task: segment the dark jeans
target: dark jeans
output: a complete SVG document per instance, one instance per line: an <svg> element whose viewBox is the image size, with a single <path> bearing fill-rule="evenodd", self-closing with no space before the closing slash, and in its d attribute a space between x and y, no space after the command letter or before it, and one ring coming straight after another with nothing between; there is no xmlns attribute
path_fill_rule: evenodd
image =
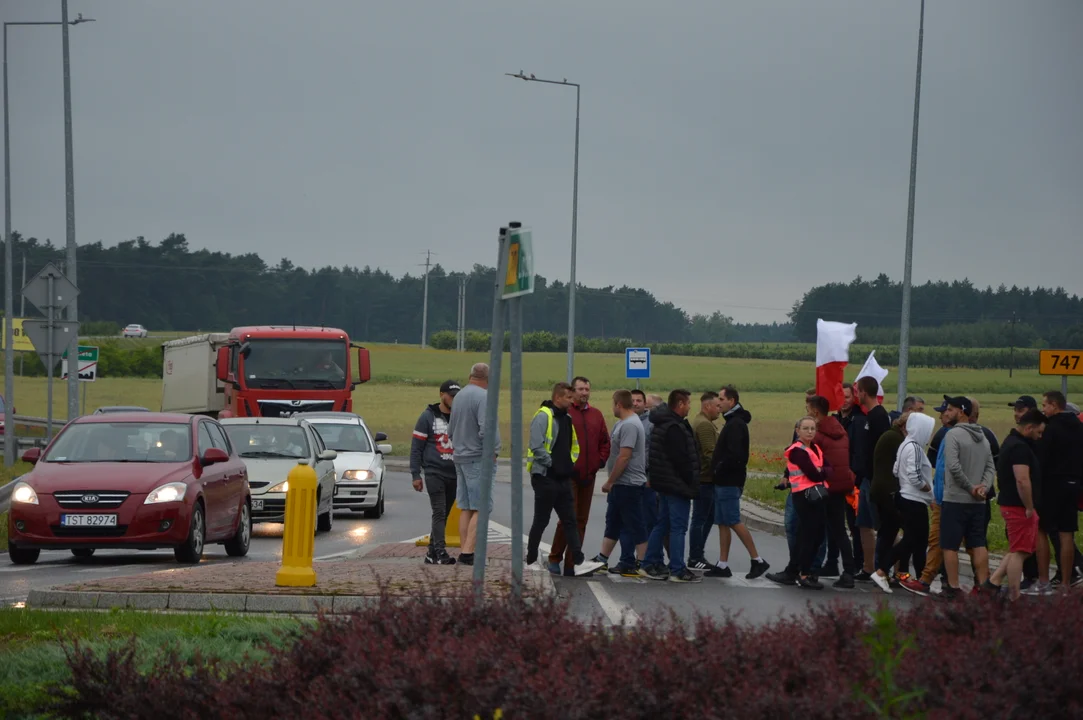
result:
<svg viewBox="0 0 1083 720"><path fill-rule="evenodd" d="M833 564L830 558L830 551L834 549L837 564L840 555L842 563L842 572L854 575L858 570L855 564L855 558L852 553L850 541L847 535L846 520L846 509L849 507L844 495L835 493L830 493L826 501L826 513L827 535L829 543L828 565Z"/></svg>
<svg viewBox="0 0 1083 720"><path fill-rule="evenodd" d="M647 549L643 564L647 567L662 564L663 542L668 534L670 543L669 568L672 574L677 574L686 568L684 560L684 548L689 520L691 500L674 496L660 495L660 517L649 538Z"/></svg>
<svg viewBox="0 0 1083 720"><path fill-rule="evenodd" d="M1030 580L1036 580L1039 574L1036 554L1031 554L1025 560L1023 566L1023 577ZM1052 548L1052 563L1058 564L1060 551L1059 540L1059 534L1049 533L1048 535L1050 544ZM1083 574L1083 555L1076 546L1074 563L1076 568ZM1060 576L1059 569L1056 574L1049 579Z"/></svg>
<svg viewBox="0 0 1083 720"><path fill-rule="evenodd" d="M881 570L890 575L891 569L895 562L893 558L893 551L898 533L902 526L902 518L893 501L891 504L883 503L876 503L876 508L879 521L879 526L877 530L874 563L876 569Z"/></svg>
<svg viewBox="0 0 1083 720"><path fill-rule="evenodd" d="M797 516L799 525L798 532L798 570L801 575L808 575L812 573L814 559L824 541L826 520L826 500L811 504L805 497L803 492L792 493L793 506Z"/></svg>
<svg viewBox="0 0 1083 720"><path fill-rule="evenodd" d="M688 556L689 562L705 559L705 546L707 538L714 523L714 503L715 485L708 483L700 483L698 498L694 499L689 531L689 545Z"/></svg>
<svg viewBox="0 0 1083 720"><path fill-rule="evenodd" d="M554 509L564 528L568 550L573 560L573 565L566 565L565 570L574 571L574 564L581 562L583 557L581 543L577 528L572 485L574 481L570 478L556 479L539 475L531 475L531 483L535 494L534 517L529 533L527 555L528 562L532 562L536 559L542 536L549 523Z"/></svg>
<svg viewBox="0 0 1083 720"><path fill-rule="evenodd" d="M898 495L896 499L896 506L902 519L903 538L894 546L885 562L888 567L900 562L908 566L912 557L915 577L920 577L925 569L927 548L929 537L929 510L925 503L908 499Z"/></svg>
<svg viewBox="0 0 1083 720"><path fill-rule="evenodd" d="M787 497L785 502L784 523L789 552L789 561L783 573L792 574L798 573L800 540L800 522L793 501L793 491L787 491ZM813 559L811 574L816 575L823 569L828 544L825 532L819 543Z"/></svg>
<svg viewBox="0 0 1083 720"><path fill-rule="evenodd" d="M863 564L863 549L861 535L856 520L856 512L847 502L845 508L846 523L849 528L853 553L853 557L859 561L858 564Z"/></svg>
<svg viewBox="0 0 1083 720"><path fill-rule="evenodd" d="M429 496L432 513L432 518L429 547L431 552L435 554L446 550L446 522L456 498L457 482L455 475L446 477L434 474L426 473L425 478L425 485Z"/></svg>
<svg viewBox="0 0 1083 720"><path fill-rule="evenodd" d="M608 494L604 538L619 541L621 552L619 562L624 568L636 568L636 546L646 542L647 536L643 521L643 486L614 485Z"/></svg>

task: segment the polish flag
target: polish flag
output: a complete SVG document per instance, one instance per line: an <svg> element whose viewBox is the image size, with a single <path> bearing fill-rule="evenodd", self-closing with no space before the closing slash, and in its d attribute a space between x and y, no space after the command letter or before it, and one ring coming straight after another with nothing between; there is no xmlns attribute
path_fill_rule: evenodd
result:
<svg viewBox="0 0 1083 720"><path fill-rule="evenodd" d="M871 377L877 380L878 386L877 398L878 403L882 404L884 395L884 389L881 382L887 377L889 371L881 367L875 359L873 350L869 355L855 381L865 377Z"/></svg>
<svg viewBox="0 0 1083 720"><path fill-rule="evenodd" d="M826 398L832 411L840 409L844 400L842 387L845 368L848 362L848 348L856 339L856 323L844 323L825 321L817 319L816 372L816 393Z"/></svg>

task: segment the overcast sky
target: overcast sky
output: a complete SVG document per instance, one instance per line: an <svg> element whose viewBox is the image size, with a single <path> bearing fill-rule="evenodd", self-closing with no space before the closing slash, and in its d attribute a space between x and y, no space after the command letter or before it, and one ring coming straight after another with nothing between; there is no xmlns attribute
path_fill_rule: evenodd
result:
<svg viewBox="0 0 1083 720"><path fill-rule="evenodd" d="M518 71L582 83L578 281L594 286L638 285L693 312L721 311L743 321L780 320L810 285L885 273L901 279L905 236L919 4L916 0L617 1L428 0L387 2L347 0L71 0L69 10L97 20L71 29L77 235L81 243L185 233L193 247L260 254L272 265L284 256L306 267L349 264L417 274L426 248L449 270L495 263L495 231L510 219L533 226L538 272L566 281L570 250L575 90L503 76ZM1060 286L1083 294L1083 1L955 0L929 3L926 16L914 254L914 281L968 277L976 283ZM61 38L59 27L9 29L13 228L62 243L65 235ZM3 0L3 20L59 20L61 0Z"/></svg>

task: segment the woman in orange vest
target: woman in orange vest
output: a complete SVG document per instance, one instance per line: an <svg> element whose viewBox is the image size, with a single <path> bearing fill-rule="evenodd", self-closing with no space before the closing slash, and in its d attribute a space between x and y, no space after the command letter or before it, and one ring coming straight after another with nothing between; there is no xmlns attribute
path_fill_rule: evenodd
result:
<svg viewBox="0 0 1083 720"><path fill-rule="evenodd" d="M784 453L793 501L799 520L798 555L798 586L807 589L821 590L824 586L810 574L815 554L824 536L826 521L826 475L822 449L813 442L817 429L815 419L807 416L800 419L796 426L798 439ZM821 492L823 497L816 498Z"/></svg>

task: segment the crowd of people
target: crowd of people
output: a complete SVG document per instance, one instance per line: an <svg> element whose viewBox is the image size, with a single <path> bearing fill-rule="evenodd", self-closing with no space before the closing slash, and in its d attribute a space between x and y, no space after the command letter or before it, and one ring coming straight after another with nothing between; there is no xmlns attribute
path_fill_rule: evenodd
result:
<svg viewBox="0 0 1083 720"><path fill-rule="evenodd" d="M1045 595L1083 582L1083 557L1074 542L1083 496L1083 426L1079 410L1058 391L1045 392L1040 402L1025 394L1012 403L1016 426L1001 440L979 423L980 403L974 398L946 395L938 407L940 430L919 396L907 396L896 413L882 406L877 380L866 376L842 388L843 404L834 414L826 397L807 391L804 415L796 422L779 490L786 491L785 526L790 555L784 569L772 573L742 520L741 501L748 473L751 416L733 385L700 394L695 415L691 390L674 389L665 398L636 389L612 392L609 416L591 402L590 379L578 376L570 383L558 382L530 420L526 465L534 492L534 511L527 544L527 564L541 563L553 575L582 576L595 572L678 582L699 582L704 577L731 577L730 552L734 534L751 558L746 576L817 591L829 577L840 590L871 582L888 594L898 587L927 597L938 574L942 579L936 596L951 600L961 595L959 549L968 553L977 592ZM432 529L426 564L455 564L445 547L445 522L453 499L461 511L459 564L473 564L483 462L494 463L502 443L494 427L494 457L482 457L489 366L474 364L465 388L449 380L440 387L440 400L423 411L412 436L411 467L415 490L428 489L432 506ZM591 561L583 542L600 469L608 470L601 488L607 499L603 540ZM1004 522L1009 552L991 574L987 546L994 497ZM548 557L539 559L540 544L555 511L558 521ZM706 548L712 526L718 526L718 562L708 562Z"/></svg>

